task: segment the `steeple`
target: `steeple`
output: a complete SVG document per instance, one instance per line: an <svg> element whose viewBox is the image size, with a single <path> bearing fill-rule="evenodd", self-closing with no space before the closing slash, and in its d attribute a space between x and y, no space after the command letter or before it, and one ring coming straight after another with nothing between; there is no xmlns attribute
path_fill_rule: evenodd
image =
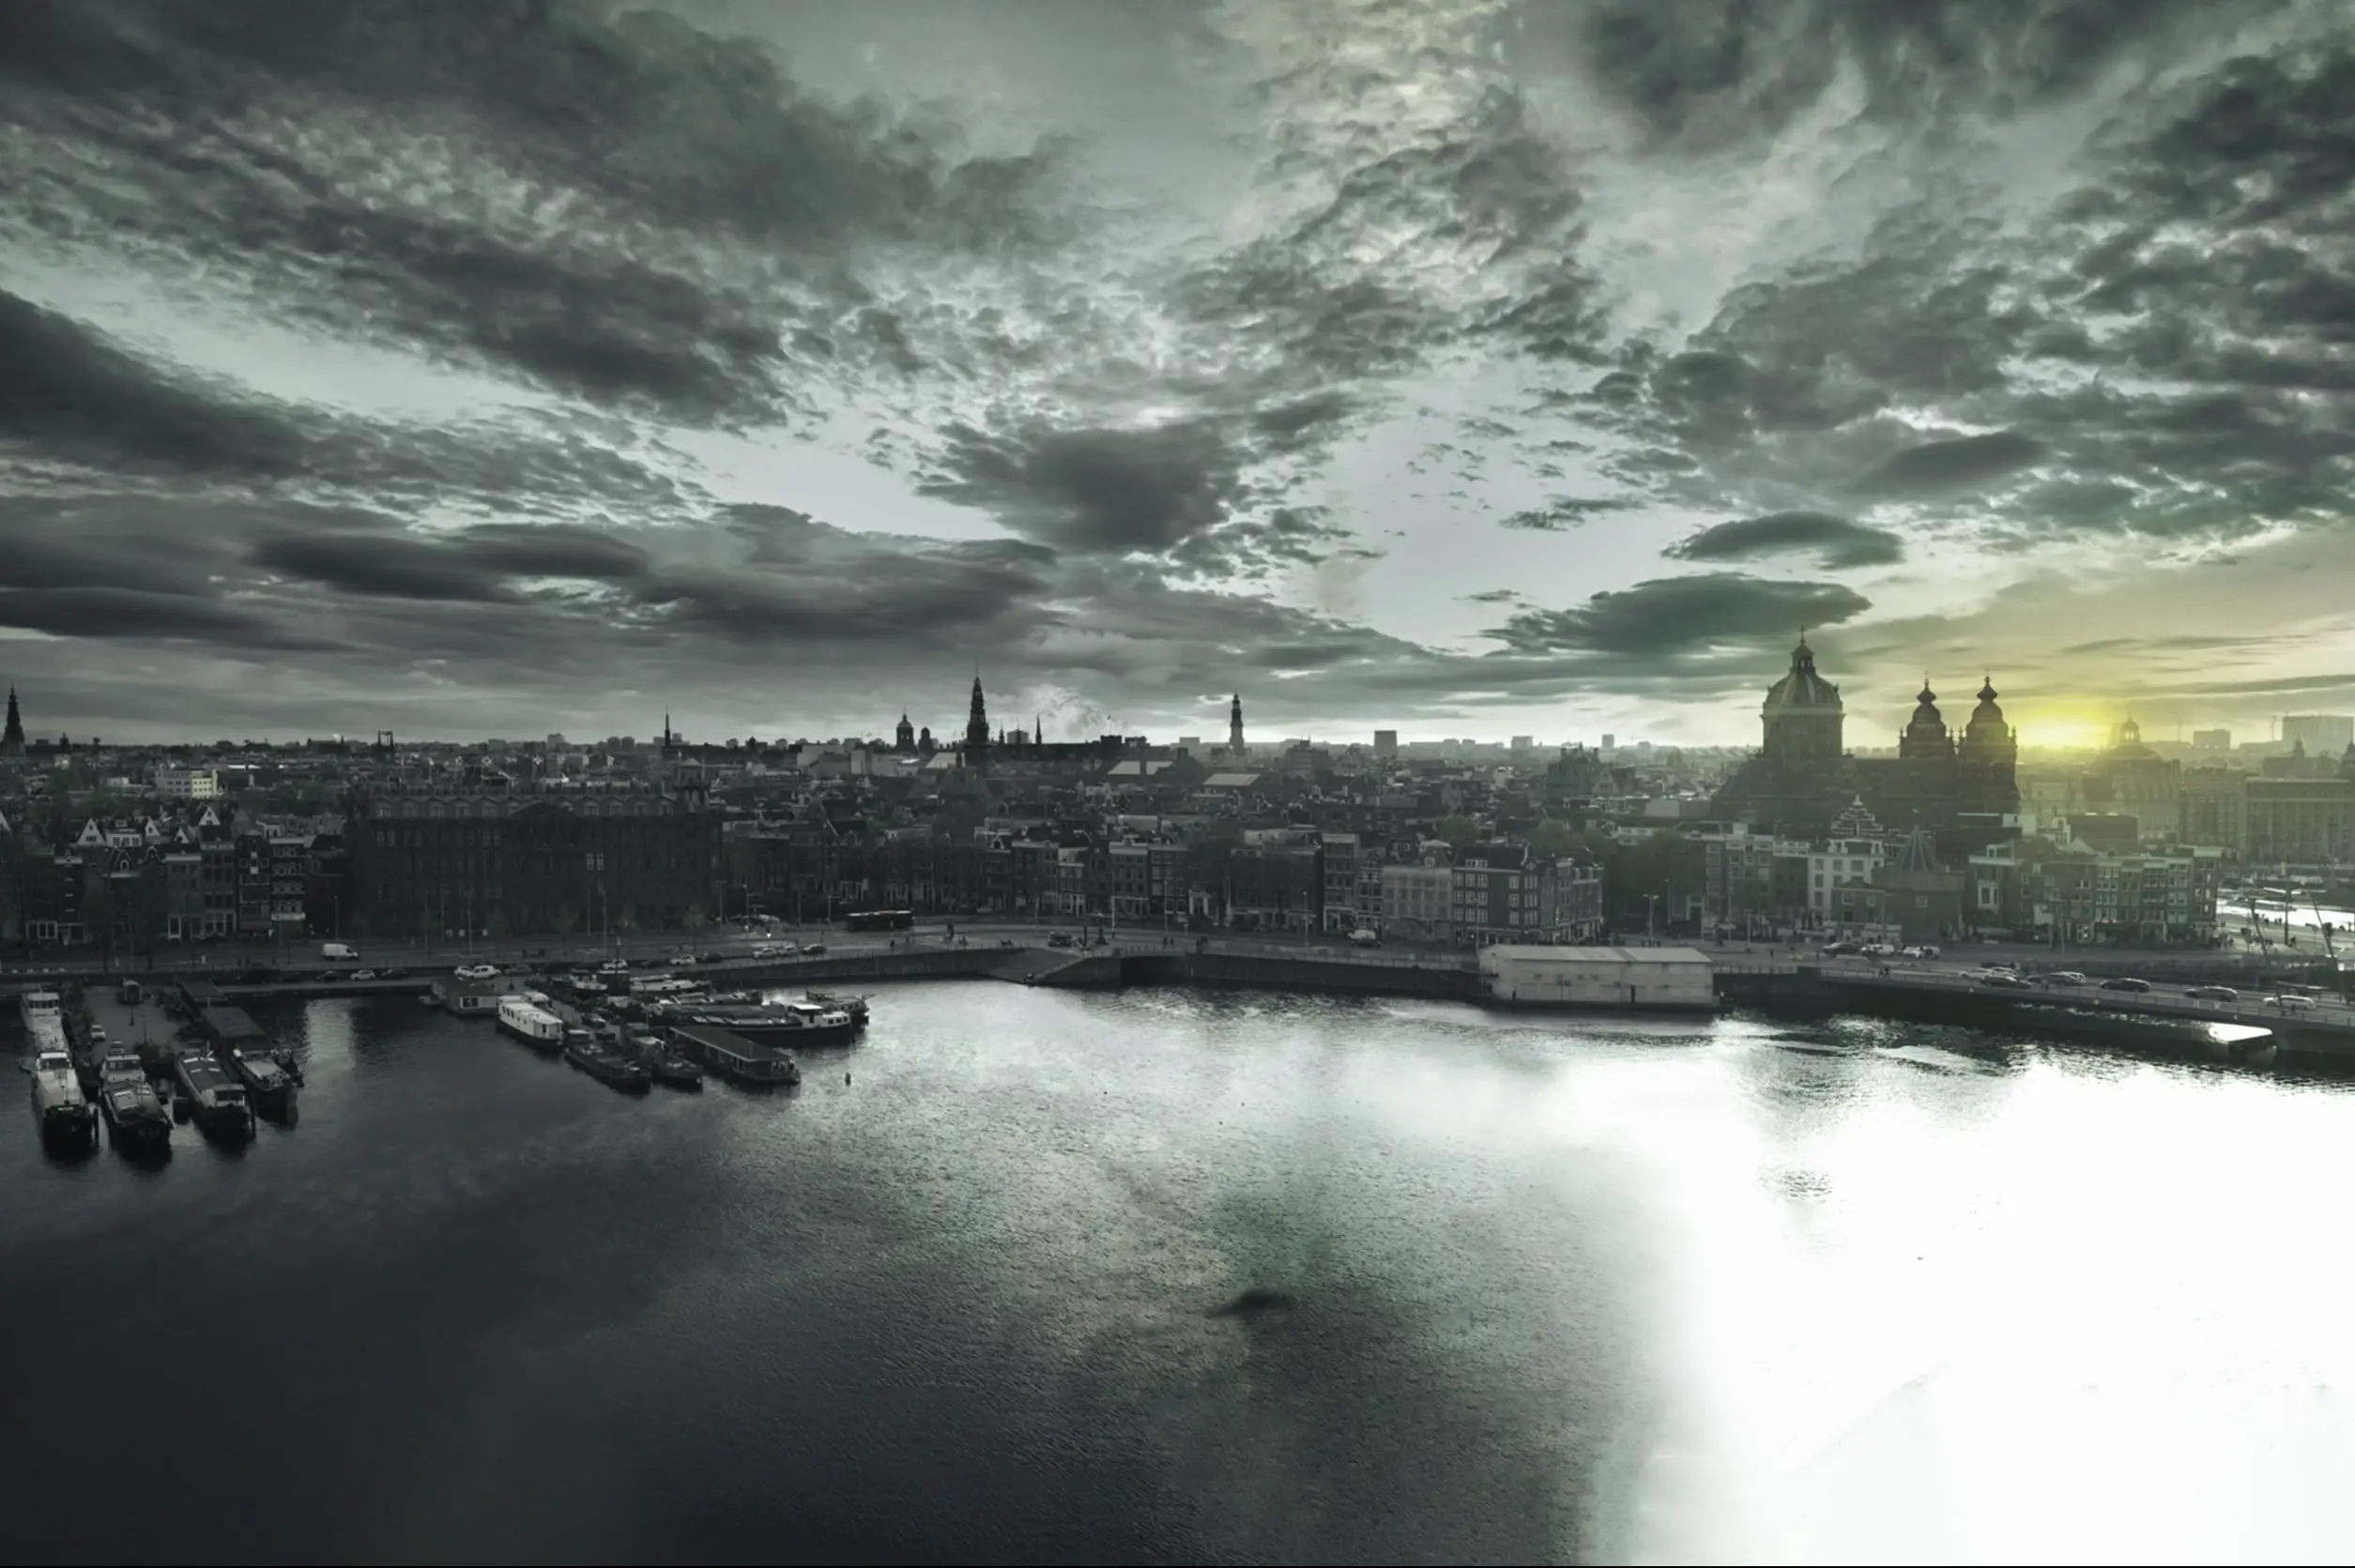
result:
<svg viewBox="0 0 2355 1568"><path fill-rule="evenodd" d="M1246 746L1242 707L1239 693L1234 693L1231 704L1229 746L1231 750L1240 753Z"/></svg>
<svg viewBox="0 0 2355 1568"><path fill-rule="evenodd" d="M6 712L5 728L0 728L0 755L22 755L25 743L16 690L11 686L8 694Z"/></svg>
<svg viewBox="0 0 2355 1568"><path fill-rule="evenodd" d="M966 759L969 764L978 762L986 757L990 746L990 734L981 679L977 672L972 684L965 744Z"/></svg>
<svg viewBox="0 0 2355 1568"><path fill-rule="evenodd" d="M897 750L903 754L912 751L916 743L914 727L904 710L896 727L895 738Z"/></svg>

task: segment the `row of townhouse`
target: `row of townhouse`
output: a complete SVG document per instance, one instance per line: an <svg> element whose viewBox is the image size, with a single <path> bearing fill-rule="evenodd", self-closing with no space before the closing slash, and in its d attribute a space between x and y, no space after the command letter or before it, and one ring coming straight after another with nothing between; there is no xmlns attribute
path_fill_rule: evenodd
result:
<svg viewBox="0 0 2355 1568"><path fill-rule="evenodd" d="M741 890L729 908L814 921L859 907L905 907L918 914L1014 915L1274 932L1389 932L1412 939L1461 943L1584 940L1602 924L1600 874L1590 864L1538 856L1520 843L1479 844L1455 855L1440 843L1417 846L1413 860L1395 863L1377 856L1358 834L1288 828L1244 830L1241 842L1198 852L1183 842L1143 836L1097 842L1081 833L984 829L966 841L940 841L923 834L845 833L815 814L790 823L727 823L724 835L728 879Z"/></svg>
<svg viewBox="0 0 2355 1568"><path fill-rule="evenodd" d="M279 828L222 814L208 807L186 822L88 823L71 837L45 843L0 820L0 942L31 947L114 945L140 951L169 943L209 940L272 941L338 932L343 919L344 840L339 830Z"/></svg>

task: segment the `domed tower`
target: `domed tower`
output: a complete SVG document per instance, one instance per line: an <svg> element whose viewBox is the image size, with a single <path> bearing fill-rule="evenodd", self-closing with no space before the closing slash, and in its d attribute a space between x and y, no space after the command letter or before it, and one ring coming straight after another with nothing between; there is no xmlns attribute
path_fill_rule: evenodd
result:
<svg viewBox="0 0 2355 1568"><path fill-rule="evenodd" d="M1949 759L1954 755L1954 742L1936 705L1935 695L1926 677L1917 699L1917 707L1909 723L1899 738L1899 755L1904 759Z"/></svg>
<svg viewBox="0 0 2355 1568"><path fill-rule="evenodd" d="M1836 763L1843 754L1843 728L1844 712L1837 686L1823 679L1816 672L1813 656L1802 634L1793 653L1788 673L1769 689L1762 708L1763 752L1769 762L1790 769L1802 769Z"/></svg>
<svg viewBox="0 0 2355 1568"><path fill-rule="evenodd" d="M2016 779L2017 732L2008 724L1996 700L1998 695L1989 677L1978 693L1978 703L1958 745L1959 773L1965 810L1987 813L2010 813L2018 810L2019 795Z"/></svg>
<svg viewBox="0 0 2355 1568"><path fill-rule="evenodd" d="M896 749L904 754L912 752L916 743L914 727L907 714L904 712L896 726L895 738Z"/></svg>

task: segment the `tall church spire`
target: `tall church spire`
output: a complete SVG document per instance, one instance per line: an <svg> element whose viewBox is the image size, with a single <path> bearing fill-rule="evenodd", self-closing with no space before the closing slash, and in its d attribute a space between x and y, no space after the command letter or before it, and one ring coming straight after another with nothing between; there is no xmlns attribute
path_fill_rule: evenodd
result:
<svg viewBox="0 0 2355 1568"><path fill-rule="evenodd" d="M1231 750L1241 752L1245 746L1245 736L1242 707L1238 692L1233 696L1231 704L1229 746Z"/></svg>
<svg viewBox="0 0 2355 1568"><path fill-rule="evenodd" d="M6 712L5 728L0 728L0 754L18 755L23 752L24 738L16 690L11 686L8 694Z"/></svg>
<svg viewBox="0 0 2355 1568"><path fill-rule="evenodd" d="M975 762L986 756L990 745L990 735L981 678L977 672L972 684L966 737L966 758L969 763Z"/></svg>

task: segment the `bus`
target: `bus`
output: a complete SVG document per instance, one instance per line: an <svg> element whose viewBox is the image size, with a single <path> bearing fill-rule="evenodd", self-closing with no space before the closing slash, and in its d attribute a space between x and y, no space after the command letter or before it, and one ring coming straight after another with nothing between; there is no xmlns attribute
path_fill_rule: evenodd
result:
<svg viewBox="0 0 2355 1568"><path fill-rule="evenodd" d="M903 909L867 911L852 913L847 917L847 928L851 932L873 931L903 931L911 929L914 922L913 911Z"/></svg>

